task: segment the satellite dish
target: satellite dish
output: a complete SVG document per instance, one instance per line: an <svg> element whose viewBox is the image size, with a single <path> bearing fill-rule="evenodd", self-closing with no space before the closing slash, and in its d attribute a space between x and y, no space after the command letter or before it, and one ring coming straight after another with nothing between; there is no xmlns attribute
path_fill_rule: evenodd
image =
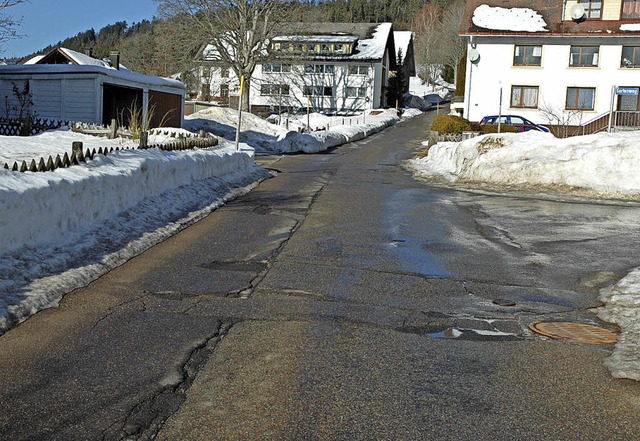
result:
<svg viewBox="0 0 640 441"><path fill-rule="evenodd" d="M469 60L473 63L477 63L479 61L480 57L480 56L479 52L475 49L470 49L468 53L468 56Z"/></svg>
<svg viewBox="0 0 640 441"><path fill-rule="evenodd" d="M582 19L585 15L585 10L582 4L575 4L575 5L571 7L570 12L571 17L574 21L578 21Z"/></svg>

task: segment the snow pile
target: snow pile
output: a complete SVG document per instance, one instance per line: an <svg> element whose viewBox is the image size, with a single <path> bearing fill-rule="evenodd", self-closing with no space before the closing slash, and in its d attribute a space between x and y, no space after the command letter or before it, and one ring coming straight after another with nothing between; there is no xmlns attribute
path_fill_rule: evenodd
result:
<svg viewBox="0 0 640 441"><path fill-rule="evenodd" d="M384 129L400 120L395 109L369 110L362 115L348 116L329 116L317 113L292 116L283 115L280 125L272 124L265 120L249 113L243 111L241 141L261 152L274 153L293 153L297 152L316 153L350 142L356 141ZM185 127L194 131L203 129L230 140L234 139L239 115L235 109L213 107L185 117ZM300 129L307 127L307 118L313 131L309 133L300 133ZM289 130L283 125L288 118ZM318 130L329 127L329 130Z"/></svg>
<svg viewBox="0 0 640 441"><path fill-rule="evenodd" d="M484 4L477 7L474 12L472 20L475 25L482 28L494 30L530 32L548 32L545 28L547 25L542 16L537 12L528 8L513 8L491 7Z"/></svg>
<svg viewBox="0 0 640 441"><path fill-rule="evenodd" d="M605 364L610 370L613 376L617 378L627 378L640 381L640 352L637 348L640 344L640 268L632 271L615 285L601 290L599 299L606 304L600 309L597 316L601 319L619 325L622 331L614 350L612 354L605 360Z"/></svg>
<svg viewBox="0 0 640 441"><path fill-rule="evenodd" d="M399 121L398 112L394 109L368 111L366 115L362 118L362 123L355 125L340 125L332 127L328 130L308 133L288 132L284 137L279 139L271 148L275 151L287 153L299 152L314 153L326 150L350 142L355 142L380 131L394 124Z"/></svg>
<svg viewBox="0 0 640 441"><path fill-rule="evenodd" d="M636 171L640 166L640 132L606 133L562 139L557 139L548 133L531 131L523 133L493 134L481 136L460 142L443 142L431 147L426 157L410 160L409 165L419 176L438 181L466 185L478 185L500 189L515 189L533 191L569 192L588 197L632 199L640 199L640 176Z"/></svg>
<svg viewBox="0 0 640 441"><path fill-rule="evenodd" d="M248 187L270 175L254 163L251 151L235 151L232 146L179 152L166 152L155 149L143 150L124 150L104 156L100 155L86 164L42 173L21 173L0 169L0 199L2 205L0 248L0 333L39 310L56 304L65 293L82 286L202 217L234 195L248 191ZM6 153L4 142L1 149Z"/></svg>

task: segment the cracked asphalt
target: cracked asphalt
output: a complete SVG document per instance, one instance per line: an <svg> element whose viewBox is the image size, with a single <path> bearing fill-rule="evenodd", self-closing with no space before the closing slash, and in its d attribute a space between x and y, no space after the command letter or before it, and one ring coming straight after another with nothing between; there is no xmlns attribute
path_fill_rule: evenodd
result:
<svg viewBox="0 0 640 441"><path fill-rule="evenodd" d="M449 440L588 439L631 440L640 438L640 386L636 382L612 378L601 362L613 348L553 341L531 334L526 326L533 320L573 320L613 328L596 320L597 290L640 264L640 207L627 204L594 204L475 193L431 186L415 180L400 164L419 150L433 114L422 115L367 139L323 154L257 158L263 165L278 171L276 176L187 229L63 299L59 307L40 312L0 337L0 440Z"/></svg>

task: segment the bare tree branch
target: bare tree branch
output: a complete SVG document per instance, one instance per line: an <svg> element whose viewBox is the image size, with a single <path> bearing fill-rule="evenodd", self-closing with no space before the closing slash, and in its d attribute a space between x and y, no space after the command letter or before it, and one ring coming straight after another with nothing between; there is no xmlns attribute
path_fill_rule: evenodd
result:
<svg viewBox="0 0 640 441"><path fill-rule="evenodd" d="M22 22L22 18L18 18L7 14L5 10L13 6L23 3L26 3L30 0L2 0L0 3L0 46L9 40L17 38L21 36L18 32L18 28Z"/></svg>

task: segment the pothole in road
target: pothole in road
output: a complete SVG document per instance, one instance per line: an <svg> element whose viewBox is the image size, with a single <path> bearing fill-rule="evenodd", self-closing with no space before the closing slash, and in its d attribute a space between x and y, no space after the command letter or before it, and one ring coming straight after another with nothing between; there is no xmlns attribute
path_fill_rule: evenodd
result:
<svg viewBox="0 0 640 441"><path fill-rule="evenodd" d="M582 343L598 345L608 345L617 343L617 334L604 328L588 324L573 322L551 321L538 321L530 324L529 329L538 334L549 338L568 341L578 343Z"/></svg>

